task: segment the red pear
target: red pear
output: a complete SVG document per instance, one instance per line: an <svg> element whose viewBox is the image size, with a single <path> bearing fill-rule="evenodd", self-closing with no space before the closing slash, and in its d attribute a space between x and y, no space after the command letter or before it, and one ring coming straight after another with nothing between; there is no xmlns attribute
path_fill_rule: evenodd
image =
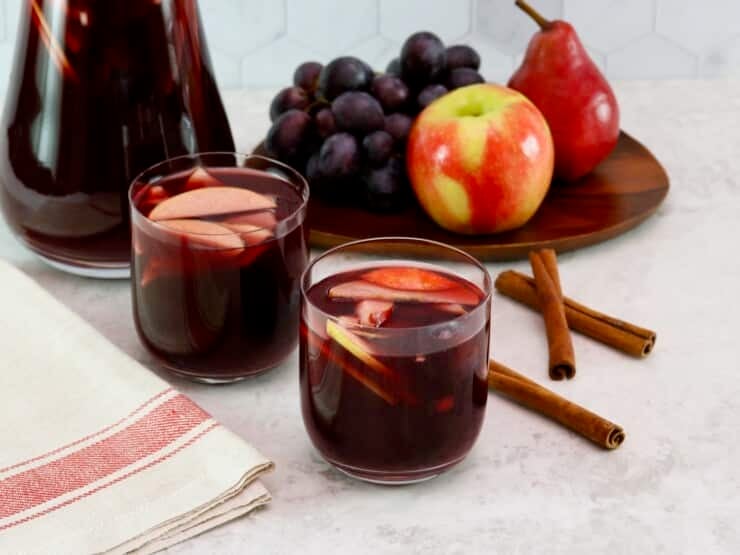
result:
<svg viewBox="0 0 740 555"><path fill-rule="evenodd" d="M575 30L569 23L561 20L548 21L523 0L516 0L515 4L533 18L541 28L531 39L522 63L510 79L508 86L519 91L529 98L545 116L553 138L555 150L555 176L568 181L573 181L593 170L613 149L617 142L619 134L619 112L616 98L608 82L588 55Z"/></svg>

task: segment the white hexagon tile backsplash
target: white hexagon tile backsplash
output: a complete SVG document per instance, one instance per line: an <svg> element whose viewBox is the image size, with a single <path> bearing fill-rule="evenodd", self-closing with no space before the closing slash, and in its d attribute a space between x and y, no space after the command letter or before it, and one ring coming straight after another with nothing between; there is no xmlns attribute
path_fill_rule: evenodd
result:
<svg viewBox="0 0 740 555"><path fill-rule="evenodd" d="M413 31L424 29L436 32L447 42L465 42L474 45L482 54L484 75L491 81L505 81L519 62L530 36L536 29L534 23L515 7L513 0L200 0L200 6L217 75L222 88L279 86L288 82L296 65L308 59L324 61L341 54L352 54L363 58L380 70L397 54L404 38ZM740 77L740 0L531 0L532 4L549 18L565 18L575 25L593 58L611 79L656 79L714 77ZM4 91L9 75L21 3L29 0L0 0L0 94Z"/></svg>

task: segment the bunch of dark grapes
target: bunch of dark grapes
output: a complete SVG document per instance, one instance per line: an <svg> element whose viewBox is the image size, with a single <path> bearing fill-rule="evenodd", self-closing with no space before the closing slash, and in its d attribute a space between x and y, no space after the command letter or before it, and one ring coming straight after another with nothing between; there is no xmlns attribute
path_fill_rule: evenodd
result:
<svg viewBox="0 0 740 555"><path fill-rule="evenodd" d="M412 197L405 166L406 140L416 115L433 101L453 89L484 81L478 72L481 57L469 46L457 45L446 48L437 36L428 32L418 32L406 39L399 57L390 62L384 74L375 74L370 66L361 60L350 56L339 57L323 67L319 62L305 62L296 69L291 86L280 91L273 100L270 109L271 127L264 143L268 154L303 171L310 183L312 192L328 200L342 203L353 202L373 211L394 211L404 208Z"/></svg>

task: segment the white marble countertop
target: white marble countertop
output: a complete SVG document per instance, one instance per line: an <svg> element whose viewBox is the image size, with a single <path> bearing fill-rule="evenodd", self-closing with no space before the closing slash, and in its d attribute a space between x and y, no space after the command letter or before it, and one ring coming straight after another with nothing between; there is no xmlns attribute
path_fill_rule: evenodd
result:
<svg viewBox="0 0 740 555"><path fill-rule="evenodd" d="M296 355L267 375L231 386L212 387L171 380L213 415L276 461L277 471L264 480L275 498L268 508L171 549L173 553L473 553L740 553L740 163L740 82L634 82L617 86L625 129L647 145L666 166L673 188L656 216L619 239L561 256L561 275L567 293L589 305L659 331L656 351L645 360L634 360L579 335L573 336L580 369L575 381L547 385L625 426L628 438L620 449L608 453L546 420L491 394L482 434L468 459L444 476L416 486L389 488L355 482L328 467L311 447L300 417ZM128 281L97 281L65 275L45 266L13 240L4 224L0 224L0 256L13 262L98 328L106 337L147 366L154 366L134 333ZM547 354L541 320L536 314L500 296L494 299L493 351L497 359L532 376L542 376ZM268 92L225 94L239 148L249 150L266 131ZM488 265L492 275L510 266L529 271L525 262Z"/></svg>

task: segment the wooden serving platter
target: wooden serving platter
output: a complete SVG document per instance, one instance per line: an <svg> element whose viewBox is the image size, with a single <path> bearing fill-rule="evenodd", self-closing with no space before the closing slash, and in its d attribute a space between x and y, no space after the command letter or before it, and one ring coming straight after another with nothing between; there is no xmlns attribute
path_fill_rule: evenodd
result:
<svg viewBox="0 0 740 555"><path fill-rule="evenodd" d="M537 213L523 228L498 234L481 236L466 236L451 233L439 227L416 205L395 214L376 214L358 208L332 205L317 198L311 198L308 211L308 224L310 231L310 242L313 247L328 248L353 240L381 236L404 236L425 238L453 245L483 260L503 260L525 258L530 250L548 247L563 252L602 242L630 230L653 214L667 195L669 188L668 176L659 162L643 145L626 133L622 132L615 150L590 174L572 184L554 183Z"/></svg>

